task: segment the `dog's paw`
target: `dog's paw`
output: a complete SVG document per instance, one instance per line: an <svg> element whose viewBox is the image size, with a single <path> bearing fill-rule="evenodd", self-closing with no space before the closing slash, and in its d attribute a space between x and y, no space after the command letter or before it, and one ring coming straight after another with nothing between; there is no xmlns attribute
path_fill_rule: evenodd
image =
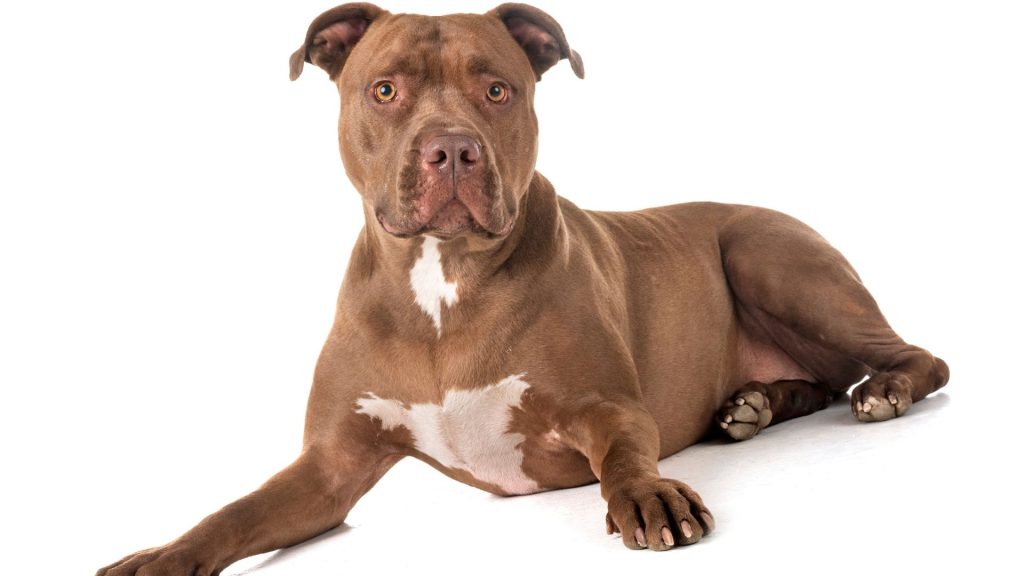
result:
<svg viewBox="0 0 1024 576"><path fill-rule="evenodd" d="M768 398L760 391L745 388L724 403L718 414L718 424L723 431L735 440L745 440L751 438L771 423L772 417L772 412Z"/></svg>
<svg viewBox="0 0 1024 576"><path fill-rule="evenodd" d="M612 492L608 500L608 512L606 516L606 526L609 534L621 532L623 543L630 549L666 550L678 545L687 545L695 543L714 529L714 519L695 491L683 483L672 479L657 478L645 480L635 480Z"/></svg>
<svg viewBox="0 0 1024 576"><path fill-rule="evenodd" d="M862 422L874 422L888 420L902 415L911 407L913 385L909 376L898 372L882 372L856 387L851 394L851 408L855 416Z"/></svg>
<svg viewBox="0 0 1024 576"><path fill-rule="evenodd" d="M138 574L144 574L148 576L210 576L219 572L218 567L201 560L199 554L187 547L181 545L171 544L166 546L144 550L128 556L112 564L98 570L95 576L134 576Z"/></svg>

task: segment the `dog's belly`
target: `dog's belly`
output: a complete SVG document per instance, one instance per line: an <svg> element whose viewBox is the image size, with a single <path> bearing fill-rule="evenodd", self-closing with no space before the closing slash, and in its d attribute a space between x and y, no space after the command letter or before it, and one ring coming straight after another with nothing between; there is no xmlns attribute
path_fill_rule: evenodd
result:
<svg viewBox="0 0 1024 576"><path fill-rule="evenodd" d="M383 431L403 427L412 435L414 450L427 461L459 479L478 486L505 494L525 494L539 491L542 487L523 470L525 434L510 430L513 411L520 409L524 392L530 387L522 374L517 374L485 387L447 391L439 404L431 403L406 404L396 399L381 398L371 392L357 402L357 412L378 420Z"/></svg>

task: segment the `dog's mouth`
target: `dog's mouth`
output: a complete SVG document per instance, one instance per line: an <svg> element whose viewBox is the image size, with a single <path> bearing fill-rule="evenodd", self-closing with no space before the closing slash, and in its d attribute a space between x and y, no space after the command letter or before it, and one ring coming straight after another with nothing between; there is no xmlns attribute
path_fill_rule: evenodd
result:
<svg viewBox="0 0 1024 576"><path fill-rule="evenodd" d="M466 131L431 132L421 129L402 161L401 168L390 183L379 183L380 187L391 192L375 198L375 216L381 228L390 235L406 238L427 234L445 239L461 236L472 236L491 239L507 236L512 230L517 210L515 195L503 185L503 178L487 143L478 135L467 135Z"/></svg>
<svg viewBox="0 0 1024 576"><path fill-rule="evenodd" d="M396 221L387 217L383 210L378 209L374 212L379 225L384 231L393 236L401 238L410 238L422 235L430 235L443 239L449 239L464 235L474 235L492 239L502 238L508 235L514 226L514 218L508 217L499 224L492 223L488 225L481 222L463 201L456 197L451 199L425 222L421 223L414 217L400 218Z"/></svg>
<svg viewBox="0 0 1024 576"><path fill-rule="evenodd" d="M403 170L396 187L397 194L384 199L377 205L375 214L379 224L385 232L398 237L410 237L426 234L448 239L463 235L472 235L488 238L500 238L508 235L514 225L516 206L501 185L501 180L494 169L488 166L479 166L458 176L425 172L410 165Z"/></svg>

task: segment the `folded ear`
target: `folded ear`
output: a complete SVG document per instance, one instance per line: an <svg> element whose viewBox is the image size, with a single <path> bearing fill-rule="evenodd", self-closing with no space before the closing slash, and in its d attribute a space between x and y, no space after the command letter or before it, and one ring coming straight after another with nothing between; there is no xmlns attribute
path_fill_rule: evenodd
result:
<svg viewBox="0 0 1024 576"><path fill-rule="evenodd" d="M584 78L584 69L582 60L579 54L570 48L561 27L556 20L546 13L532 6L516 3L505 3L487 13L502 20L512 36L524 50L535 72L538 82L543 73L563 58L569 58L572 69L578 78Z"/></svg>
<svg viewBox="0 0 1024 576"><path fill-rule="evenodd" d="M372 4L366 3L350 3L338 6L319 15L309 26L303 45L290 56L290 80L296 80L302 72L305 62L313 63L326 71L333 81L340 72L354 45L361 39L372 22L388 12Z"/></svg>

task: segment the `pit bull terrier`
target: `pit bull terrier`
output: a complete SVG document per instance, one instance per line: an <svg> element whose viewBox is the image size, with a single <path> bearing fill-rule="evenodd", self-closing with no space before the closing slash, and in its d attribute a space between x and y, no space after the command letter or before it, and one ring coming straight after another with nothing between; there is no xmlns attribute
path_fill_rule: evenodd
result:
<svg viewBox="0 0 1024 576"><path fill-rule="evenodd" d="M346 173L362 197L366 223L358 239L339 295L336 319L318 362L308 405L303 449L298 459L255 491L203 520L174 542L126 557L98 572L101 576L211 575L241 558L301 542L341 524L354 504L402 457L418 457L456 480L502 496L599 483L608 507L605 526L629 548L659 550L695 543L714 529L714 518L697 493L684 483L658 475L657 461L698 441L712 429L742 441L773 424L812 413L865 378L851 393L852 412L862 422L896 418L948 381L947 364L896 335L847 261L813 230L784 214L753 207L704 203L682 204L629 213L589 212L556 195L553 186L535 170L538 130L532 102L536 81L563 58L582 79L583 63L552 16L524 4L504 4L485 14L436 17L389 13L369 3L336 6L315 19L289 65L294 80L309 62L325 70L340 93L339 145Z"/></svg>

